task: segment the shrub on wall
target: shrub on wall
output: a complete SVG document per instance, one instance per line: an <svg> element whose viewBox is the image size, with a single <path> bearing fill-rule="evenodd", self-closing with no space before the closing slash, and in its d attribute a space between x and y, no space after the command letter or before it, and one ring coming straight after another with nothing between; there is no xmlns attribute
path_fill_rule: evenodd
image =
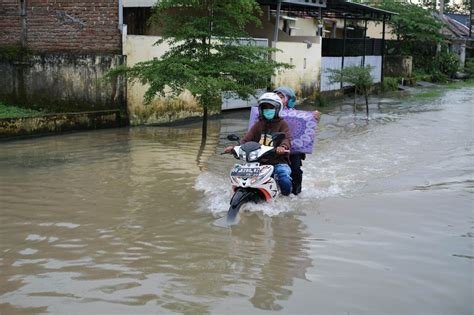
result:
<svg viewBox="0 0 474 315"><path fill-rule="evenodd" d="M0 61L12 61L17 60L20 54L21 50L20 46L14 45L1 45L0 48Z"/></svg>

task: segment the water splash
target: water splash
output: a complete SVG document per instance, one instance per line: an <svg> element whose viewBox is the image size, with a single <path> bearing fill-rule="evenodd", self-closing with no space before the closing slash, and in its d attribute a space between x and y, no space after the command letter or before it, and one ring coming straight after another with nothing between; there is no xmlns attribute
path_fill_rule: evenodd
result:
<svg viewBox="0 0 474 315"><path fill-rule="evenodd" d="M194 188L197 190L201 191L205 194L205 198L203 198L201 208L211 211L216 217L224 214L228 211L232 193L230 182L227 174L220 175L208 171L200 174L197 178ZM269 216L275 216L282 213L296 210L296 209L293 203L297 196L288 196L288 197L279 195L274 201L267 203L261 203L257 204L253 203L247 203L242 206L241 211L256 212L260 212Z"/></svg>

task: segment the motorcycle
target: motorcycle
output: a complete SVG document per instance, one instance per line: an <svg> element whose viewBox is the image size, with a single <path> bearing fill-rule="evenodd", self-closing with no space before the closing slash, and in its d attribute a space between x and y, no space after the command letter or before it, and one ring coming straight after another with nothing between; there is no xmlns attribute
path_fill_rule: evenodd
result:
<svg viewBox="0 0 474 315"><path fill-rule="evenodd" d="M257 203L263 201L269 202L275 198L278 192L278 186L275 180L272 176L274 168L272 165L260 165L261 160L270 156L276 154L276 148L285 137L285 133L274 133L268 147L257 142L247 142L242 145L235 146L232 152L235 158L245 163L235 164L230 173L230 177L232 188L234 193L230 201L230 206L227 215L227 224L231 225L236 223L236 218L241 206L247 202L253 202ZM239 141L240 139L237 135L231 134L226 138L231 141Z"/></svg>

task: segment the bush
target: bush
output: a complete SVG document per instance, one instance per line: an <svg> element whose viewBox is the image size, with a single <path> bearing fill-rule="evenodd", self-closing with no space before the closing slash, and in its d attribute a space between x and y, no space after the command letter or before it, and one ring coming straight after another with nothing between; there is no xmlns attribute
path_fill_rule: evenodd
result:
<svg viewBox="0 0 474 315"><path fill-rule="evenodd" d="M17 106L9 105L0 101L0 119L4 118L8 118L25 117L38 116L44 114L43 112L38 111L31 109L19 107Z"/></svg>
<svg viewBox="0 0 474 315"><path fill-rule="evenodd" d="M438 83L447 83L449 78L448 76L440 71L436 70L434 70L430 75L431 78L431 82Z"/></svg>
<svg viewBox="0 0 474 315"><path fill-rule="evenodd" d="M328 102L329 102L327 97L321 94L318 94L316 97L316 103L319 107L323 107L327 106Z"/></svg>
<svg viewBox="0 0 474 315"><path fill-rule="evenodd" d="M469 77L470 78L474 78L474 58L470 58L468 59L467 59L465 64L465 68L464 70Z"/></svg>
<svg viewBox="0 0 474 315"><path fill-rule="evenodd" d="M398 78L392 77L384 77L384 81L382 86L382 90L385 91L394 91L398 89Z"/></svg>
<svg viewBox="0 0 474 315"><path fill-rule="evenodd" d="M418 70L413 72L413 79L414 83L422 81L431 81L431 76L429 74Z"/></svg>
<svg viewBox="0 0 474 315"><path fill-rule="evenodd" d="M459 57L457 54L450 52L444 52L439 54L434 63L434 65L435 69L448 76L448 77L452 77L459 70L459 66L460 62Z"/></svg>

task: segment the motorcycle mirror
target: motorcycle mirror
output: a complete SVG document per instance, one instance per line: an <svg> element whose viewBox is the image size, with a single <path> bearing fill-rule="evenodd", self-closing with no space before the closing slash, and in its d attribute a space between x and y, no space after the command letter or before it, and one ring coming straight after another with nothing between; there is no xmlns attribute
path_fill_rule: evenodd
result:
<svg viewBox="0 0 474 315"><path fill-rule="evenodd" d="M240 139L240 137L234 134L231 134L227 136L227 139L230 141L239 141Z"/></svg>

